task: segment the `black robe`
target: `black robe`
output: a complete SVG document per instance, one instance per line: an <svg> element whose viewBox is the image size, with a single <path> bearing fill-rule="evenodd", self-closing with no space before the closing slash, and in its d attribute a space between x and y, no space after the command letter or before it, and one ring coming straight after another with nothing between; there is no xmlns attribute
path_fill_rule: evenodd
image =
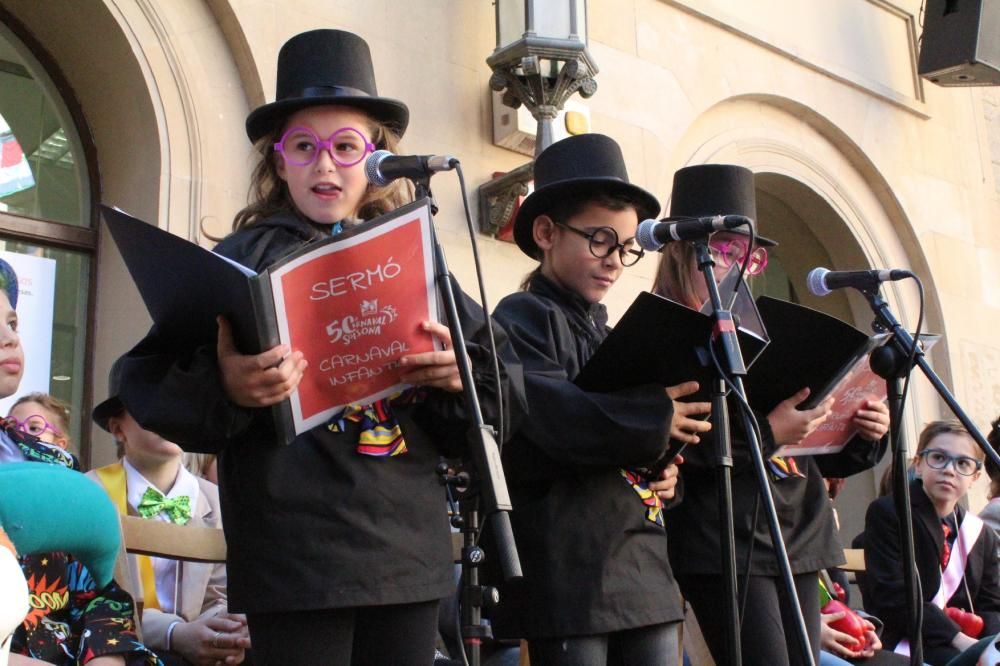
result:
<svg viewBox="0 0 1000 666"><path fill-rule="evenodd" d="M644 385L608 394L587 393L571 382L608 333L604 306L591 305L539 275L533 279L529 291L510 295L501 301L493 315L506 330L523 365L530 415L502 451L504 466L514 505L512 522L525 576L521 584L504 586L494 624L498 636L531 638L597 634L679 620L683 617L678 591L669 566L666 531L646 518L646 508L636 492L622 476L620 468L646 465L656 461L666 448L673 407L662 386Z"/></svg>
<svg viewBox="0 0 1000 666"><path fill-rule="evenodd" d="M275 445L269 423L269 409L244 409L229 402L222 388L214 345L193 350L181 348L154 330L126 356L120 398L137 422L194 452L219 453L220 495L228 552L229 604L233 611L260 613L421 602L441 598L455 591L450 533L444 492L434 471L442 451L462 451L468 429L462 395L433 390L420 404L395 409L409 452L395 457L379 458L357 454L358 426L349 422L344 433L334 433L322 425L300 435L288 446ZM292 216L276 216L231 234L215 250L259 272L290 253L327 235L323 228ZM498 419L495 385L485 342L482 310L456 289L485 419L495 424ZM515 414L524 410L519 368L501 330L495 326L508 409Z"/></svg>
<svg viewBox="0 0 1000 666"><path fill-rule="evenodd" d="M887 437L876 443L855 436L840 453L817 456L803 456L794 458L804 477L796 476L769 481L783 538L793 574L813 572L843 564L843 553L823 477L844 478L874 466L886 451ZM713 443L709 435L703 436L701 445L687 447L684 452L685 461L681 468L684 485L684 500L668 513L667 524L671 539L671 561L677 575L721 575L721 542ZM731 409L730 422L733 426L733 457L732 486L737 572L742 576L746 570L747 550L753 545L749 572L755 575L776 576L779 572L766 519L739 414ZM765 463L776 447L766 416L758 413L757 418L762 431Z"/></svg>

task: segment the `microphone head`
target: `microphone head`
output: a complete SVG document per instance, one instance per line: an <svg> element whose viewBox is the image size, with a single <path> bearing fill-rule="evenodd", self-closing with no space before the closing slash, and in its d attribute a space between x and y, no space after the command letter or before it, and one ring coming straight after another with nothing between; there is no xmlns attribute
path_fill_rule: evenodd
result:
<svg viewBox="0 0 1000 666"><path fill-rule="evenodd" d="M381 163L387 158L394 155L388 150L376 150L366 160L364 169L366 178L370 184L380 187L384 187L390 184L391 180L382 175L380 168Z"/></svg>
<svg viewBox="0 0 1000 666"><path fill-rule="evenodd" d="M655 237L654 230L660 222L654 219L646 219L638 225L637 231L635 239L638 245L645 251L659 251L665 244L658 241Z"/></svg>
<svg viewBox="0 0 1000 666"><path fill-rule="evenodd" d="M817 296L826 296L833 291L826 286L826 275L831 272L823 267L816 267L807 274L807 287L811 293Z"/></svg>

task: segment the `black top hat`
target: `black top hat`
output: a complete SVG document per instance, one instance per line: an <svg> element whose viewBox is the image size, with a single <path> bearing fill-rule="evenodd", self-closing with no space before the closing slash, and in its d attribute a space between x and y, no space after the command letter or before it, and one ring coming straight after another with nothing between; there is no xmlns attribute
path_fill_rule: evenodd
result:
<svg viewBox="0 0 1000 666"><path fill-rule="evenodd" d="M535 189L522 203L514 223L514 238L521 250L532 258L540 259L540 251L533 238L533 223L536 217L545 213L556 199L603 192L614 194L626 194L637 201L640 220L656 216L661 208L658 200L647 191L630 183L621 150L614 140L602 134L584 134L566 138L552 144L537 157L534 167Z"/></svg>
<svg viewBox="0 0 1000 666"><path fill-rule="evenodd" d="M108 398L93 408L92 415L92 420L103 429L110 432L109 423L110 418L121 414L125 409L124 405L119 398L125 356L121 356L114 362L109 373Z"/></svg>
<svg viewBox="0 0 1000 666"><path fill-rule="evenodd" d="M278 56L277 70L276 101L253 110L246 119L246 131L252 143L271 131L291 113L305 107L328 104L346 105L360 109L389 126L401 137L408 124L409 112L407 106L400 101L378 96L369 46L361 37L349 32L330 29L321 29L301 33L288 40L282 47Z"/></svg>
<svg viewBox="0 0 1000 666"><path fill-rule="evenodd" d="M724 164L704 164L685 167L675 172L670 205L670 217L708 217L716 215L742 215L752 219L756 231L757 215L753 172L744 167ZM775 246L778 242L761 236L756 236L757 246ZM744 226L729 231L749 235L749 230Z"/></svg>

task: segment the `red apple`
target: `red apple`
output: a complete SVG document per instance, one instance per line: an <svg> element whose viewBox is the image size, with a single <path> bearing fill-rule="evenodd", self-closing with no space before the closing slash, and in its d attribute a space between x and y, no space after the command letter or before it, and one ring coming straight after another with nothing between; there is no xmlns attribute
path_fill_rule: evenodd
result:
<svg viewBox="0 0 1000 666"><path fill-rule="evenodd" d="M954 622L959 625L961 632L973 638L978 638L982 632L984 625L984 621L980 616L960 608L952 607L945 607L945 614Z"/></svg>
<svg viewBox="0 0 1000 666"><path fill-rule="evenodd" d="M845 613L845 617L831 623L829 626L834 629L852 637L855 641L854 646L845 646L849 649L855 652L860 651L863 647L865 643L865 624L859 615L840 601L833 599L826 604L821 610L821 613L828 614L841 612Z"/></svg>

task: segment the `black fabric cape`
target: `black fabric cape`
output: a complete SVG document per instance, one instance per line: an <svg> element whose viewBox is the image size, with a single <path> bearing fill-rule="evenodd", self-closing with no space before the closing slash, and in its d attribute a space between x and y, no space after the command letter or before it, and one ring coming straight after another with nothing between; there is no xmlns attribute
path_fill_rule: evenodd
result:
<svg viewBox="0 0 1000 666"><path fill-rule="evenodd" d="M500 608L494 614L494 632L504 637L555 637L604 633L682 619L683 614L677 589L670 569L665 529L646 519L643 501L623 477L619 468L651 464L666 450L673 407L662 386L645 385L608 394L586 393L571 382L609 331L603 306L592 306L538 274L533 278L529 291L511 295L502 300L493 314L508 333L523 366L530 414L503 450L503 462L514 505L512 522L525 576L521 584L502 587Z"/></svg>
<svg viewBox="0 0 1000 666"><path fill-rule="evenodd" d="M882 619L885 627L882 639L886 649L893 649L899 641L907 636L903 570L898 541L899 531L892 495L878 499L869 506L866 516L864 538L866 574L864 609ZM933 665L944 664L960 653L949 644L961 629L939 608L931 603L941 583L940 560L944 536L936 510L917 479L911 482L909 490L914 537L915 562L923 593L923 619L922 632L925 661ZM987 525L983 530L969 554L965 572L965 580L969 593L961 585L946 605L976 612L984 621L983 638L1000 632L1000 565L996 557L998 538ZM959 519L964 519L966 511L958 506Z"/></svg>
<svg viewBox="0 0 1000 666"><path fill-rule="evenodd" d="M180 349L154 330L126 356L120 398L137 422L194 452L219 453L220 496L228 550L229 604L233 611L258 613L408 603L442 598L455 590L450 534L444 492L434 471L442 451L462 451L468 429L462 395L431 390L424 403L395 410L409 450L398 457L376 458L356 453L357 425L349 423L346 432L336 434L321 426L302 434L286 447L275 445L262 410L240 408L228 400L222 387L214 348ZM311 241L325 237L323 229L293 216L279 216L260 222L224 238L215 251L259 271ZM485 419L495 425L499 417L495 384L486 346L484 318L478 306L456 288L461 316ZM509 416L524 410L520 369L499 327L495 327Z"/></svg>
<svg viewBox="0 0 1000 666"><path fill-rule="evenodd" d="M792 477L771 481L770 485L784 541L793 573L798 574L836 566L845 562L823 477L843 478L874 466L885 453L887 437L876 443L855 436L840 453L818 456L804 456L794 458L805 477ZM684 500L668 513L667 524L671 539L671 561L677 575L722 574L720 554L721 542L713 443L710 436L703 436L701 445L686 447L681 469L684 485ZM731 484L732 488L737 571L741 575L745 573L747 552L752 542L753 548L749 570L751 574L773 576L779 572L759 492L739 414L730 410L730 422L733 426L732 446L734 462ZM765 414L756 414L762 431L765 461L772 454L776 446ZM754 526L755 513L759 516Z"/></svg>

